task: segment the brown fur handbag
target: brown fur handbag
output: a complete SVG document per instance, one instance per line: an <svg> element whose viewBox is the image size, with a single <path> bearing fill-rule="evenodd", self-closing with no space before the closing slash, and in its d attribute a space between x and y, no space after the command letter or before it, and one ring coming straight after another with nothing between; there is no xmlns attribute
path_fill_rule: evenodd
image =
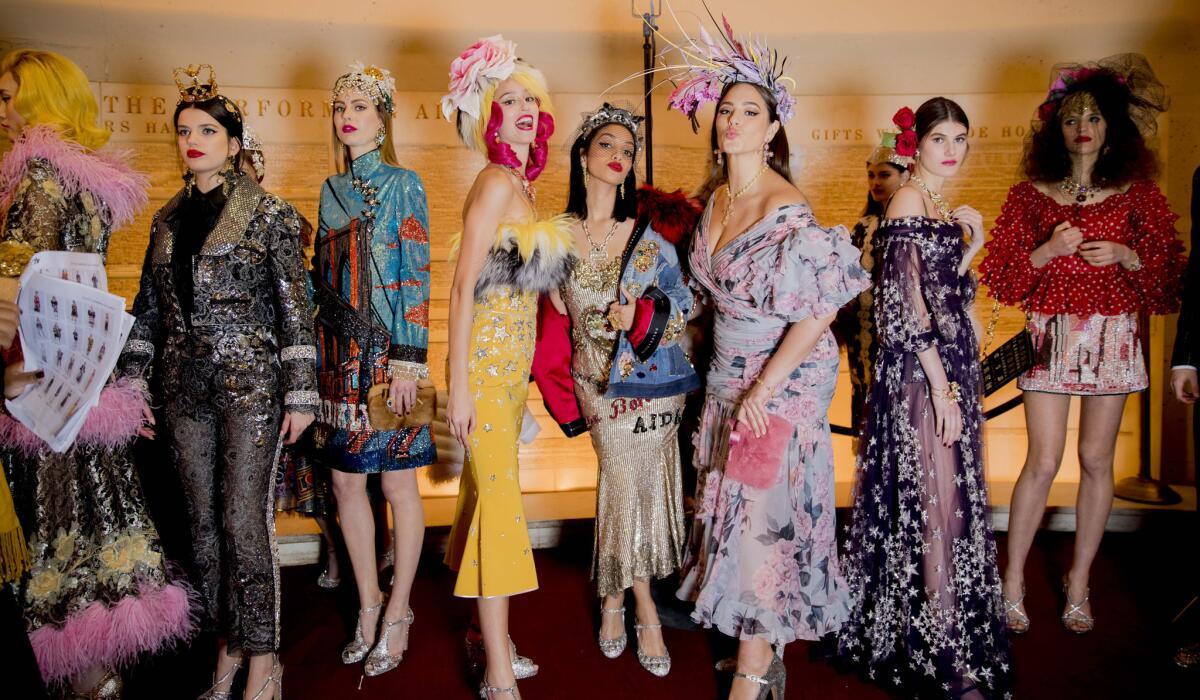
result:
<svg viewBox="0 0 1200 700"><path fill-rule="evenodd" d="M431 425L435 417L437 406L437 394L436 387L432 381L426 378L417 381L416 402L407 414L397 415L388 404L390 383L382 383L371 386L367 396L368 417L371 427L375 430L394 431L403 428L413 428Z"/></svg>

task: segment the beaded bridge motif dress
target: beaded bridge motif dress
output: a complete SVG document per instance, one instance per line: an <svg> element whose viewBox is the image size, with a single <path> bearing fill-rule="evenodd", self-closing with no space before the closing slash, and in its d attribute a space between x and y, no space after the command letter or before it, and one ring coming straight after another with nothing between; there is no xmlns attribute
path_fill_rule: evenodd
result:
<svg viewBox="0 0 1200 700"><path fill-rule="evenodd" d="M476 425L470 435L445 562L459 573L453 594L460 597L491 597L512 595L537 589L537 580L523 508L518 473L518 442L528 390L529 375L536 341L539 294L558 287L569 273L573 247L569 222L564 216L548 220L500 225L476 286L473 327L470 341L467 380L476 408Z"/></svg>
<svg viewBox="0 0 1200 700"><path fill-rule="evenodd" d="M560 292L571 318L572 372L577 399L599 461L596 531L592 573L600 596L614 595L633 585L634 579L663 578L675 572L682 563L684 532L678 430L686 394L649 398L606 397L617 337L604 320L609 304L619 299L618 285L623 271L621 256L596 267L582 257L578 258ZM656 241L642 240L633 253L630 265L654 264L665 247ZM679 279L678 264L670 248L677 288L662 290L676 295L672 302L683 305L681 319L690 311L691 294ZM683 329L680 322L677 332L669 329L661 344L676 342Z"/></svg>
<svg viewBox="0 0 1200 700"><path fill-rule="evenodd" d="M976 688L988 698L1005 697L1010 685L1009 650L982 462L979 346L968 313L976 291L973 276L956 273L962 257L962 231L957 224L919 217L883 221L876 240L883 256L874 300L880 346L860 453L845 569L853 594L851 619L839 634L839 655L881 684L890 685L905 696L930 694L950 698ZM963 428L959 441L947 449L936 436L930 393L916 353L936 346L948 380L960 384Z"/></svg>
<svg viewBox="0 0 1200 700"><path fill-rule="evenodd" d="M793 430L770 486L757 489L726 474L731 426L740 399L750 389L791 325L813 316L829 316L870 284L844 227L819 227L808 205L789 205L772 212L709 257L708 232L712 209L711 198L689 251L693 278L714 304L713 350L700 426L695 438L697 479L696 526L679 597L697 601L693 620L738 639L762 638L778 646L800 639L814 640L838 628L847 615L848 592L837 558L832 444L827 413L838 377L839 353L831 331L826 330L767 405L768 411L792 424Z"/></svg>
<svg viewBox="0 0 1200 700"><path fill-rule="evenodd" d="M427 203L422 181L415 172L383 163L378 148L353 160L348 172L329 177L322 188L314 267L317 316L318 379L322 406L314 439L325 465L347 473L375 473L425 466L436 462L436 450L429 425L377 431L369 424L366 397L371 386L388 383L389 370L409 376L426 373L430 281Z"/></svg>

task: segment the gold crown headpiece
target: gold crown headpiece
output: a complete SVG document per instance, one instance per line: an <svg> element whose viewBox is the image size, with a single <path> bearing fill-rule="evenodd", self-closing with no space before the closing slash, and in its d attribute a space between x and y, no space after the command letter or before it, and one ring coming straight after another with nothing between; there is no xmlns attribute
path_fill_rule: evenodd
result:
<svg viewBox="0 0 1200 700"><path fill-rule="evenodd" d="M218 87L215 77L215 72L210 64L201 64L178 67L173 70L173 76L179 92L181 102L199 102L211 99L218 95Z"/></svg>

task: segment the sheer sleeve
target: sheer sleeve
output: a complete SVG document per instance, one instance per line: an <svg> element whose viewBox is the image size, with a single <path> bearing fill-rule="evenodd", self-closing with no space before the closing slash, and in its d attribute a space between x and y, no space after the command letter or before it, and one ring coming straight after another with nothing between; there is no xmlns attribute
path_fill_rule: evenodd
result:
<svg viewBox="0 0 1200 700"><path fill-rule="evenodd" d="M919 245L915 241L901 239L889 243L884 252L875 298L875 316L880 346L891 351L916 353L936 344L936 334L924 295L925 266Z"/></svg>
<svg viewBox="0 0 1200 700"><path fill-rule="evenodd" d="M771 292L765 301L764 310L794 324L811 316L829 316L870 286L869 276L860 263L861 252L852 245L849 235L844 227L822 228L808 217L784 239L780 252L778 266L773 276Z"/></svg>
<svg viewBox="0 0 1200 700"><path fill-rule="evenodd" d="M1042 230L1044 226L1039 217L1038 198L1041 194L1029 183L1020 183L1011 188L993 229L991 239L986 245L987 254L980 266L982 281L989 289L993 297L1002 303L1011 305L1020 303L1035 289L1049 266L1034 268L1029 256L1048 236L1050 230Z"/></svg>
<svg viewBox="0 0 1200 700"><path fill-rule="evenodd" d="M1124 274L1129 275L1137 292L1141 298L1141 309L1152 314L1163 314L1176 312L1180 306L1182 274L1187 264L1175 226L1178 217L1172 212L1166 199L1155 183L1138 183L1131 214L1133 233L1128 245L1137 253L1141 266L1138 271L1123 270Z"/></svg>

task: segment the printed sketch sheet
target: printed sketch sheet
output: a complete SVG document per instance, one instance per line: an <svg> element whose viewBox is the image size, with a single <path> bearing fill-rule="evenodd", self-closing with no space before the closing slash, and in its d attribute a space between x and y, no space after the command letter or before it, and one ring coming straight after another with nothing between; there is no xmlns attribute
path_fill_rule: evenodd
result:
<svg viewBox="0 0 1200 700"><path fill-rule="evenodd" d="M112 373L135 318L125 311L125 299L106 292L107 280L102 260L97 254L44 251L34 256L21 277L18 304L20 311L20 334L26 371L44 370L44 376L15 399L5 402L9 412L58 452L65 452L73 443L90 409L98 403L100 394Z"/></svg>

